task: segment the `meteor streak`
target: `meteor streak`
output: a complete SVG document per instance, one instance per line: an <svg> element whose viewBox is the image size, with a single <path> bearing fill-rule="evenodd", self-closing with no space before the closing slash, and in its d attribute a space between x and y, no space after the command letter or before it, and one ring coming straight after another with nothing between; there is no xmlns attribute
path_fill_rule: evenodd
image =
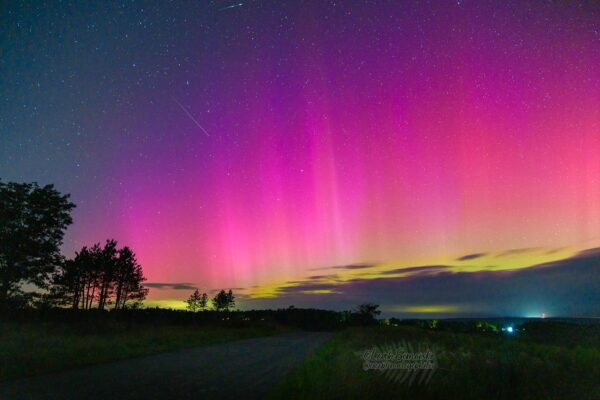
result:
<svg viewBox="0 0 600 400"><path fill-rule="evenodd" d="M188 110L176 99L174 97L173 99L185 113L207 136L211 136L210 135L200 124Z"/></svg>

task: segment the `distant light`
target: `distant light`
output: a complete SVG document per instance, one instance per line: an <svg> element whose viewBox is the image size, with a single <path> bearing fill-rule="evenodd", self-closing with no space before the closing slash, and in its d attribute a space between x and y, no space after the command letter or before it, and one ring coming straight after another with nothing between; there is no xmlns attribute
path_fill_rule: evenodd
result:
<svg viewBox="0 0 600 400"><path fill-rule="evenodd" d="M546 317L546 313L542 313L541 316L542 319L545 319Z"/></svg>
<svg viewBox="0 0 600 400"><path fill-rule="evenodd" d="M509 333L513 333L514 330L512 326L509 326L507 329L507 330Z"/></svg>

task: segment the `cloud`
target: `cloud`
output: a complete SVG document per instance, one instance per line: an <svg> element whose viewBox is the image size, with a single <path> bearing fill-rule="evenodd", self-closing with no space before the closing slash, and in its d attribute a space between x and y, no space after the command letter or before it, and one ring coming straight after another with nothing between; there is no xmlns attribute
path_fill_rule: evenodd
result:
<svg viewBox="0 0 600 400"><path fill-rule="evenodd" d="M336 269L347 270L351 270L366 269L375 267L378 264L374 263L360 263L356 264L353 264L337 266L323 267L314 268L308 269L313 271L324 270Z"/></svg>
<svg viewBox="0 0 600 400"><path fill-rule="evenodd" d="M162 290L194 290L197 288L191 283L145 283L144 286L151 288Z"/></svg>
<svg viewBox="0 0 600 400"><path fill-rule="evenodd" d="M360 269L364 269L371 268L376 266L376 264L349 264L351 265L336 266L335 269L353 270Z"/></svg>
<svg viewBox="0 0 600 400"><path fill-rule="evenodd" d="M316 280L331 279L335 279L339 276L336 274L330 274L326 275L315 275L309 276L305 279L310 280Z"/></svg>
<svg viewBox="0 0 600 400"><path fill-rule="evenodd" d="M497 255L497 257L504 257L531 252L542 249L538 247L529 247L527 248L522 248L510 249L503 252Z"/></svg>
<svg viewBox="0 0 600 400"><path fill-rule="evenodd" d="M447 270L451 267L444 265L431 265L429 266L417 266L405 268L399 268L382 272L381 274L385 275L404 274L414 275L428 273L435 273Z"/></svg>
<svg viewBox="0 0 600 400"><path fill-rule="evenodd" d="M297 285L278 288L277 291L278 295L296 294L300 293L321 291L332 290L339 288L341 286L334 283L315 283L305 282Z"/></svg>
<svg viewBox="0 0 600 400"><path fill-rule="evenodd" d="M600 257L600 247L596 247L594 248L587 249L579 252L573 257L575 258L581 258L596 257Z"/></svg>
<svg viewBox="0 0 600 400"><path fill-rule="evenodd" d="M338 310L348 310L363 302L379 303L387 316L413 317L417 316L466 317L539 315L543 312L550 316L600 317L600 249L589 249L571 257L526 268L510 270L467 272L452 272L452 267L440 265L410 267L393 271L413 271L407 276L397 277L384 275L373 279L358 278L343 282L332 282L306 281L293 286L279 288L275 299L251 299L255 307L267 307L288 306L328 308Z"/></svg>
<svg viewBox="0 0 600 400"><path fill-rule="evenodd" d="M483 257L487 255L487 253L474 253L472 254L468 254L457 258L458 261L462 261L471 260Z"/></svg>

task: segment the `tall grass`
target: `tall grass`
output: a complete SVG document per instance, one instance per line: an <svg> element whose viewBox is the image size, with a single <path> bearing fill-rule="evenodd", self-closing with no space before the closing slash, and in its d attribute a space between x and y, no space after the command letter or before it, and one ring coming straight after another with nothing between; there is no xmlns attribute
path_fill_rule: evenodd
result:
<svg viewBox="0 0 600 400"><path fill-rule="evenodd" d="M0 381L15 378L36 375L116 360L158 353L171 350L281 333L290 330L274 324L262 324L238 326L226 326L199 324L172 324L124 323L116 321L102 321L102 324L86 322L82 323L71 323L51 321L20 322L0 320Z"/></svg>
<svg viewBox="0 0 600 400"><path fill-rule="evenodd" d="M541 344L515 337L485 337L475 334L430 331L411 327L381 327L349 329L339 333L295 371L272 394L272 399L389 399L393 398L422 399L600 399L600 349L596 346L562 346ZM424 385L397 383L377 371L364 371L357 351L388 343L397 343L402 341L413 343L427 343L437 355L439 367L431 380Z"/></svg>

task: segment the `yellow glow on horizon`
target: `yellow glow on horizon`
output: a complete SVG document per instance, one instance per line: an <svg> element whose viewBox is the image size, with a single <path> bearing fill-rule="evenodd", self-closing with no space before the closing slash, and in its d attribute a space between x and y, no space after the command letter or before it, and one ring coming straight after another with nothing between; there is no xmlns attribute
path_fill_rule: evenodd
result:
<svg viewBox="0 0 600 400"><path fill-rule="evenodd" d="M322 289L318 290L310 290L302 291L302 293L307 294L328 294L334 292L330 289Z"/></svg>
<svg viewBox="0 0 600 400"><path fill-rule="evenodd" d="M386 311L399 312L424 314L431 313L437 313L441 314L448 313L454 313L460 311L465 311L462 307L454 305L414 305L412 306L399 306L388 308L387 307Z"/></svg>
<svg viewBox="0 0 600 400"><path fill-rule="evenodd" d="M185 301L181 300L171 299L163 299L159 300L145 300L142 305L146 308L151 308L155 307L169 309L181 310L186 309L186 305Z"/></svg>
<svg viewBox="0 0 600 400"><path fill-rule="evenodd" d="M407 278L423 273L431 274L442 273L472 273L488 271L515 271L543 264L559 261L573 256L580 251L591 248L590 243L585 246L576 246L557 248L542 247L504 251L488 252L481 252L481 256L460 260L465 254L440 257L424 258L378 263L369 268L347 269L338 267L322 268L322 275L333 275L319 279L311 279L301 276L291 277L287 280L272 281L255 287L243 289L242 293L251 299L266 299L279 297L281 289L292 288L307 284L316 284L315 288L300 289L295 293L304 294L335 294L337 289L331 287L320 289L318 284L333 285L340 285L340 289L350 281L359 279L363 280L394 278ZM459 311L457 306L439 305L423 305L419 306L409 306L397 311L420 313L446 313ZM183 299L179 300L171 299L152 299L144 302L144 307L156 307L178 309L185 309L186 305ZM418 270L413 269L422 266L442 266L446 267L438 271ZM306 275L315 273L309 270Z"/></svg>
<svg viewBox="0 0 600 400"><path fill-rule="evenodd" d="M424 258L392 262L379 263L369 268L361 269L341 269L334 267L323 271L328 274L335 273L335 278L316 280L306 280L306 283L343 284L349 281L359 279L403 278L416 274L411 268L422 266L433 266L438 265L448 267L438 272L462 273L467 272L501 271L519 270L542 264L556 261L570 257L584 248L565 247L560 249L540 248L516 250L505 252L494 252L486 253L479 257L465 260L459 260L460 256L450 256L434 258ZM272 282L261 286L248 292L249 298L278 298L278 292L281 288L300 286L303 282L303 277L295 277L297 283L281 282ZM318 289L312 290L300 291L305 294L323 294L334 293L335 289ZM402 272L405 268L408 272ZM396 270L396 273L389 273Z"/></svg>

